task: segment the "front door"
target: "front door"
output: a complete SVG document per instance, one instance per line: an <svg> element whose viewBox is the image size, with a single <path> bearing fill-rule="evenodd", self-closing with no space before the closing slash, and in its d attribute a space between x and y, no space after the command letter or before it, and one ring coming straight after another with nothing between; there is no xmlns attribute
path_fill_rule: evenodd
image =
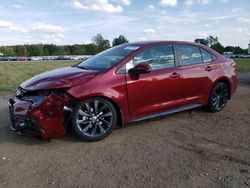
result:
<svg viewBox="0 0 250 188"><path fill-rule="evenodd" d="M128 97L130 113L131 117L138 117L160 112L161 111L166 110L172 107L178 106L181 101L181 75L180 68L175 67L175 58L172 45L159 45L148 48L141 52L133 58L126 64L126 68L127 72L131 68L138 64L143 63L147 63L152 67L151 72L139 75L139 78L132 78L128 73L126 74L127 88Z"/></svg>

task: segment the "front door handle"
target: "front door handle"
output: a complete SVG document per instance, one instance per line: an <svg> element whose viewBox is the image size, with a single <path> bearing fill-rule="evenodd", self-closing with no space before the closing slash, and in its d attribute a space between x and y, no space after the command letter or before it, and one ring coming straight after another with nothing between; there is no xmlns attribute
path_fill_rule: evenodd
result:
<svg viewBox="0 0 250 188"><path fill-rule="evenodd" d="M205 69L205 71L209 71L208 72L214 69L210 66L207 66Z"/></svg>
<svg viewBox="0 0 250 188"><path fill-rule="evenodd" d="M177 78L181 76L182 75L176 72L175 72L171 74L170 77L171 78Z"/></svg>

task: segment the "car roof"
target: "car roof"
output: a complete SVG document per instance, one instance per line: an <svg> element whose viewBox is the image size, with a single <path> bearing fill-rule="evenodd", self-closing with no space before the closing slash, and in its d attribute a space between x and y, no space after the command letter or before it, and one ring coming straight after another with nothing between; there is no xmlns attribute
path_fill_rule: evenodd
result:
<svg viewBox="0 0 250 188"><path fill-rule="evenodd" d="M167 43L182 44L186 44L195 45L199 45L198 43L183 41L167 41L161 40L163 41L159 40L155 40L151 41L142 41L134 42L126 43L126 45L136 45L143 46L155 44L163 43Z"/></svg>
<svg viewBox="0 0 250 188"><path fill-rule="evenodd" d="M135 46L137 45L141 47L145 47L153 45L162 44L176 44L191 45L199 47L203 47L202 48L207 50L211 53L215 55L215 54L218 56L222 55L220 54L214 50L213 50L207 46L202 44L193 42L185 41L176 41L164 40L166 41L162 40L154 40L150 41L142 41L126 43L121 45L122 46L129 46L131 45Z"/></svg>

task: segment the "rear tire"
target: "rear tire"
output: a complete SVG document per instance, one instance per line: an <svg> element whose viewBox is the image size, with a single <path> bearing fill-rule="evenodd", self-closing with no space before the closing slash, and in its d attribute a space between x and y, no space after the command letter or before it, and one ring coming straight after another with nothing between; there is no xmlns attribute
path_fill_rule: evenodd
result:
<svg viewBox="0 0 250 188"><path fill-rule="evenodd" d="M111 133L113 128L115 127L117 120L117 113L113 105L107 100L103 98L99 97L95 97L84 100L80 103L74 107L71 120L72 120L72 125L74 129L76 134L82 139L88 141L95 141L100 140L106 137Z"/></svg>
<svg viewBox="0 0 250 188"><path fill-rule="evenodd" d="M229 90L226 84L222 82L219 82L215 84L215 85L212 89L210 94L208 103L207 107L208 111L213 112L218 112L222 110L225 106L228 100L229 96Z"/></svg>

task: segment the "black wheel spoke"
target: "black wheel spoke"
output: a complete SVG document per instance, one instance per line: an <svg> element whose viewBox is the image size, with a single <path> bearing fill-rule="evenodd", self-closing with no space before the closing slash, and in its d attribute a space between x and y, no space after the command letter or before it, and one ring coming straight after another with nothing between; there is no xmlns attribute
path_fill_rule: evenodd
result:
<svg viewBox="0 0 250 188"><path fill-rule="evenodd" d="M218 101L217 100L217 97L215 97L211 100L214 102Z"/></svg>
<svg viewBox="0 0 250 188"><path fill-rule="evenodd" d="M227 94L227 93L225 93L221 95L221 98L225 99L225 97L226 99L228 95Z"/></svg>
<svg viewBox="0 0 250 188"><path fill-rule="evenodd" d="M217 101L216 106L217 110L219 107L219 101Z"/></svg>
<svg viewBox="0 0 250 188"><path fill-rule="evenodd" d="M82 130L84 133L88 131L91 126L91 123L90 123L83 129Z"/></svg>
<svg viewBox="0 0 250 188"><path fill-rule="evenodd" d="M92 126L91 136L95 136L96 134L97 123L94 123L93 128Z"/></svg>
<svg viewBox="0 0 250 188"><path fill-rule="evenodd" d="M90 104L86 102L85 105L89 114L92 114L91 109L89 105Z"/></svg>
<svg viewBox="0 0 250 188"><path fill-rule="evenodd" d="M79 111L78 111L80 115L90 117L92 115L88 114L80 109Z"/></svg>
<svg viewBox="0 0 250 188"><path fill-rule="evenodd" d="M112 112L109 112L100 116L101 118L106 117L107 117L111 116L112 118Z"/></svg>
<svg viewBox="0 0 250 188"><path fill-rule="evenodd" d="M216 106L217 102L218 103L217 99L213 102L213 106Z"/></svg>
<svg viewBox="0 0 250 188"><path fill-rule="evenodd" d="M222 93L227 93L227 92L226 88L225 91L224 89Z"/></svg>
<svg viewBox="0 0 250 188"><path fill-rule="evenodd" d="M106 119L101 119L100 121L108 125L112 124L111 123L105 120Z"/></svg>
<svg viewBox="0 0 250 188"><path fill-rule="evenodd" d="M99 113L106 109L108 107L105 103L101 108L102 109L99 109L97 113Z"/></svg>
<svg viewBox="0 0 250 188"><path fill-rule="evenodd" d="M105 130L99 122L98 125L98 126L101 132L101 133L105 133L106 131Z"/></svg>
<svg viewBox="0 0 250 188"><path fill-rule="evenodd" d="M78 120L77 121L78 124L83 124L90 123L92 121L82 119L81 121L80 119Z"/></svg>

